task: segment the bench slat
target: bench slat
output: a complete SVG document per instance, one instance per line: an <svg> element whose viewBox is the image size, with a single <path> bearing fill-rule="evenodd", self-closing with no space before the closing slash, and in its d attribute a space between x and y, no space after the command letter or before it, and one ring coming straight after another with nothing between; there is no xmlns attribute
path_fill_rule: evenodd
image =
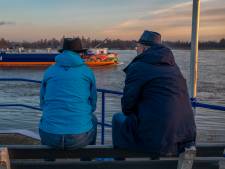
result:
<svg viewBox="0 0 225 169"><path fill-rule="evenodd" d="M150 169L148 168L155 169L176 169L177 165L177 160L157 160L155 161L122 161L124 162L114 161L115 162L108 161L100 162L102 161L88 162L37 162L34 161L26 162L23 161L19 162L12 161L12 169L48 169L52 168L57 169L75 169L73 168L80 169L84 169L88 168L95 169L143 169ZM199 160L194 162L193 169L218 169L218 161L214 160L215 161L212 161Z"/></svg>
<svg viewBox="0 0 225 169"><path fill-rule="evenodd" d="M130 158L145 157L149 157L153 156L151 154L134 152L132 151L113 149L112 146L89 146L85 148L73 150L65 150L53 149L46 146L38 145L32 146L34 145L26 145L21 146L15 145L17 146L7 146L8 148L10 159L40 159L44 157L59 158L70 158L91 157L126 157ZM200 145L197 145L197 157L219 157L223 156L223 152L225 148L225 144L204 144Z"/></svg>
<svg viewBox="0 0 225 169"><path fill-rule="evenodd" d="M31 159L50 158L72 158L89 157L93 158L102 157L106 157L104 158L111 157L126 157L130 158L135 157L133 158L142 157L153 157L153 155L150 155L145 153L131 152L123 150L106 149L102 149L98 148L94 149L95 148L89 149L85 148L83 149L69 150L49 149L9 149L9 153L10 159Z"/></svg>
<svg viewBox="0 0 225 169"><path fill-rule="evenodd" d="M196 156L203 157L208 157L206 156L213 157L219 157L223 156L223 152L225 148L225 147L221 146L223 147L217 146L217 147L215 146L213 147L199 147L197 148L197 152Z"/></svg>

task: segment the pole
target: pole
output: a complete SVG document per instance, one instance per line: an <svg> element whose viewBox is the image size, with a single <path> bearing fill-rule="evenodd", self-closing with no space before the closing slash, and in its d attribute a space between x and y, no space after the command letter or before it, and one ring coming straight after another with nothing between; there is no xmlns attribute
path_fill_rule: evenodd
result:
<svg viewBox="0 0 225 169"><path fill-rule="evenodd" d="M102 117L101 124L102 122L101 127L101 144L104 145L105 139L105 92L102 92Z"/></svg>
<svg viewBox="0 0 225 169"><path fill-rule="evenodd" d="M197 94L197 88L198 70L198 38L199 26L200 8L200 0L193 0L192 20L192 31L191 46L191 50L190 67L190 86L189 91L191 98L196 98Z"/></svg>

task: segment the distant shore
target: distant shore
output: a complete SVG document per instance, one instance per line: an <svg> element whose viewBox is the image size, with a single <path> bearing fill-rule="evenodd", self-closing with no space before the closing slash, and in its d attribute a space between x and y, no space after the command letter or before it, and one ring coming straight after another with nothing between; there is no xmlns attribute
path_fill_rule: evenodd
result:
<svg viewBox="0 0 225 169"><path fill-rule="evenodd" d="M56 50L61 48L63 38L59 40L58 40L54 38L49 40L47 39L43 39L33 42L21 41L23 42L15 42L6 40L4 38L0 39L0 50L9 49L14 49L21 48L21 47L25 49L49 49ZM125 40L115 39L95 40L97 39L92 40L88 38L81 37L83 45L87 48L93 48L97 46L101 48L107 48L113 50L133 50L136 48L136 44L137 45L135 40ZM220 39L222 40L216 41L211 41L199 42L199 49L202 50L225 50L225 38ZM164 44L172 49L176 50L177 49L186 50L190 50L191 46L191 42L179 41L163 41L163 45Z"/></svg>

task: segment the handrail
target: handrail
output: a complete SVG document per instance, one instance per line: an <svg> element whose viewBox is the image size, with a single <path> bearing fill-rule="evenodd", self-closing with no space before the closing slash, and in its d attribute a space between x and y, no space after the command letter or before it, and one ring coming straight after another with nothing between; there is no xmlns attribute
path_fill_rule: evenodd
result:
<svg viewBox="0 0 225 169"><path fill-rule="evenodd" d="M0 81L18 81L31 82L36 83L40 83L42 82L38 80L34 80L22 78L0 78Z"/></svg>
<svg viewBox="0 0 225 169"><path fill-rule="evenodd" d="M24 104L0 104L0 107L21 107L28 108L36 110L40 110L41 112L42 109L37 107L31 106Z"/></svg>
<svg viewBox="0 0 225 169"><path fill-rule="evenodd" d="M206 104L197 102L196 105L196 107L209 109L214 110L225 111L225 107L224 106L214 105Z"/></svg>
<svg viewBox="0 0 225 169"><path fill-rule="evenodd" d="M214 110L225 111L225 106L213 105L209 104L201 103L197 101L197 98L192 98L190 99L191 101L193 109L194 108L198 108L196 107L202 108Z"/></svg>
<svg viewBox="0 0 225 169"><path fill-rule="evenodd" d="M97 89L97 91L101 93L102 101L101 119L101 122L98 122L99 125L101 125L101 144L104 144L105 132L105 127L112 127L112 125L110 124L105 123L105 94L109 94L120 95L124 94L122 92L110 90L104 89ZM197 102L197 99L195 98L191 98L191 102L193 107L194 108L198 107L203 108L214 110L225 111L225 106L213 105L201 103ZM36 83L40 84L41 82L42 81L28 79L22 78L0 78L0 81L18 81L27 82ZM0 107L21 107L28 108L41 111L41 108L28 105L24 104L0 104Z"/></svg>
<svg viewBox="0 0 225 169"><path fill-rule="evenodd" d="M97 89L98 92L100 92L104 93L102 92L110 94L123 95L123 92L116 91L104 89Z"/></svg>

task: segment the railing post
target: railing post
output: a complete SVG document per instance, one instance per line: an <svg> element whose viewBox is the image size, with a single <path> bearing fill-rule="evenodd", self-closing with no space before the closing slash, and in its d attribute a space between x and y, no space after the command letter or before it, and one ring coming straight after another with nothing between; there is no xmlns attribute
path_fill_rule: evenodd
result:
<svg viewBox="0 0 225 169"><path fill-rule="evenodd" d="M197 99L195 98L191 98L191 102L194 113L194 115L196 115L196 111L197 103Z"/></svg>
<svg viewBox="0 0 225 169"><path fill-rule="evenodd" d="M105 132L104 134L105 130L105 93L103 90L102 95L102 115L101 124L102 122L101 127L101 144L104 145L104 140Z"/></svg>
<svg viewBox="0 0 225 169"><path fill-rule="evenodd" d="M190 84L189 89L190 97L195 98L196 98L197 94L197 88L198 70L198 41L199 27L200 9L200 0L193 0L192 18L192 30L191 45L191 49L190 66Z"/></svg>

